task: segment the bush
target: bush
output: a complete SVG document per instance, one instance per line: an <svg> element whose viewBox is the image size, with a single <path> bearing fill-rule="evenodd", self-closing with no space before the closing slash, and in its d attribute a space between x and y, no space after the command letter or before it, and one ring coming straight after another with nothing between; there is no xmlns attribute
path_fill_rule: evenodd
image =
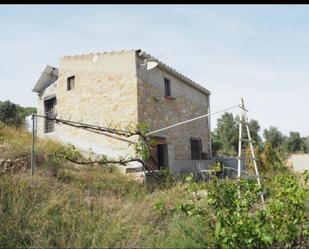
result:
<svg viewBox="0 0 309 249"><path fill-rule="evenodd" d="M303 186L301 186L295 177L286 173L281 173L267 182L268 190L267 200L264 207L261 205L259 195L260 191L255 182L243 180L239 181L223 180L216 178L207 183L207 201L211 208L214 215L214 220L212 227L214 231L214 242L217 247L222 248L248 248L287 247L292 248L298 246L309 245L309 237L308 208L305 203L308 199L308 194ZM205 216L208 220L207 210L203 209L196 201L192 204L186 205L180 210L184 213L195 216ZM196 190L201 187L197 184L193 184Z"/></svg>
<svg viewBox="0 0 309 249"><path fill-rule="evenodd" d="M15 104L8 100L3 102L0 101L0 122L1 122L7 125L11 125L16 127L20 127L24 124L24 120L26 116L36 112L36 108L30 107L23 107L19 105Z"/></svg>
<svg viewBox="0 0 309 249"><path fill-rule="evenodd" d="M168 168L160 168L160 170L159 171L152 173L156 176L153 177L152 175L146 175L146 186L148 191L152 192L156 190L160 190L167 189L175 185L176 183L176 181Z"/></svg>

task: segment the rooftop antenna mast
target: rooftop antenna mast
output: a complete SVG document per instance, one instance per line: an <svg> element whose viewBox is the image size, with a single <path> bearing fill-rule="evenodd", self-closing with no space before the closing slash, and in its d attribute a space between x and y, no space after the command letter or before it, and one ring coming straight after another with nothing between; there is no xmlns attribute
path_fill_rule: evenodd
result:
<svg viewBox="0 0 309 249"><path fill-rule="evenodd" d="M239 109L240 108L241 115L240 113L239 131L239 135L238 154L238 171L237 169L238 175L237 174L239 180L241 177L241 162L242 160L246 160L246 157L242 157L242 142L248 142L250 146L251 156L251 158L247 158L253 161L254 168L257 180L257 184L261 189L261 183L259 174L257 166L256 159L254 151L253 144L254 141L252 140L249 128L249 123L247 115L248 110L245 107L243 98L241 98ZM247 139L243 138L242 137L242 131L243 125L245 126L247 134ZM260 194L261 198L262 204L264 204L264 199L263 192Z"/></svg>

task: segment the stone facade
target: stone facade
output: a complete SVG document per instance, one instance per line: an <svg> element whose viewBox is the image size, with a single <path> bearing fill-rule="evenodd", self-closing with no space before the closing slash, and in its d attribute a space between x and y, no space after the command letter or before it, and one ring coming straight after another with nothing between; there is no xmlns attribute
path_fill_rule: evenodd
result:
<svg viewBox="0 0 309 249"><path fill-rule="evenodd" d="M209 103L209 92L189 83L181 75L170 70L161 63L153 69L147 70L139 65L144 63L145 56L140 54L140 51L131 50L125 51L74 56L66 56L60 59L58 80L38 93L38 114L44 115L44 98L55 94L57 100L55 109L58 118L65 119L103 126L109 126L123 128L130 124L136 124L140 122L149 122L152 131L158 129L208 113ZM85 150L90 149L97 153L102 153L112 156L124 156L133 154L133 147L128 145L137 141L137 137L130 138L127 142L114 137L100 135L63 125L56 125L54 132L44 134L44 119L39 118L37 122L38 134L42 136L51 136L73 144ZM161 132L154 135L164 138L167 144L169 165L175 159L191 159L190 138L200 138L202 142L202 151L209 156L209 132L208 119L204 118L199 120ZM164 97L164 77L171 80L171 97ZM67 78L75 75L75 88L69 91L67 89Z"/></svg>
<svg viewBox="0 0 309 249"><path fill-rule="evenodd" d="M58 80L52 85L45 89L43 93L39 95L38 104L38 114L44 115L44 99L55 92L57 101L56 108L57 118L65 119L75 121L108 127L112 127L123 128L129 124L135 124L138 122L137 107L137 87L136 83L135 54L128 51L128 53L112 53L83 56L68 56L61 59L60 63ZM56 125L54 132L48 133L44 133L44 119L38 119L38 134L45 136L51 136L63 141L69 142L85 150L91 149L93 152L98 153L106 154L113 157L124 156L133 152L133 147L128 147L129 143L116 136L105 135L100 135L83 130L63 125ZM69 91L67 89L67 78L74 75L75 77L75 88ZM137 138L133 137L129 141L135 142Z"/></svg>
<svg viewBox="0 0 309 249"><path fill-rule="evenodd" d="M197 117L208 113L208 95L190 86L180 79L175 76L171 73L167 72L159 67L148 71L139 69L137 74L138 76L138 116L139 122L148 122L151 126L151 130L155 130ZM198 138L202 139L202 149L204 153L209 154L209 132L208 119L204 118L190 123L178 126L156 134L158 136L165 137L170 151L174 150L174 159L191 159L191 155L190 138ZM170 79L171 83L171 97L166 97L164 93L164 78ZM138 65L142 63L143 58L139 57L137 61Z"/></svg>

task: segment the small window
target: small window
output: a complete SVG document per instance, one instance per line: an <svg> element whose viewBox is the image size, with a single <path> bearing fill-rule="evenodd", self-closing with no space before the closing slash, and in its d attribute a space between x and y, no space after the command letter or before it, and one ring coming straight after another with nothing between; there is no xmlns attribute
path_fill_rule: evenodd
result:
<svg viewBox="0 0 309 249"><path fill-rule="evenodd" d="M164 78L165 92L165 96L171 96L171 83L170 79L166 78Z"/></svg>
<svg viewBox="0 0 309 249"><path fill-rule="evenodd" d="M67 90L69 91L75 88L75 76L70 76L72 77L68 77L67 80Z"/></svg>
<svg viewBox="0 0 309 249"><path fill-rule="evenodd" d="M202 158L202 140L199 138L192 138L190 139L191 147L191 159L194 160L201 160Z"/></svg>

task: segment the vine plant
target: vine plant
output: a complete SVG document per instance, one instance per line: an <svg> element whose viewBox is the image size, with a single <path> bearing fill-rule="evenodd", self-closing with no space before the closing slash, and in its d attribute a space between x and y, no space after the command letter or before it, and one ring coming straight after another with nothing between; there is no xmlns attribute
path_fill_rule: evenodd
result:
<svg viewBox="0 0 309 249"><path fill-rule="evenodd" d="M146 135L149 131L149 124L142 122L137 124L136 126L132 125L127 126L127 128L123 130L109 127L102 127L94 125L79 122L75 122L58 118L52 118L44 116L36 115L38 117L43 117L46 119L54 120L54 122L58 124L62 124L100 134L113 134L124 137L129 137L138 136L139 138L137 142L133 144L135 151L136 157L132 157L128 158L121 157L114 159L109 158L105 155L101 155L95 159L89 157L85 159L79 151L72 145L64 147L58 148L53 154L54 161L58 161L60 163L61 160L67 160L73 163L84 165L89 165L100 164L98 165L116 164L125 165L130 162L138 162L142 164L145 170L147 170L153 177L157 177L153 173L149 164L149 161L156 163L151 156L150 151L150 147L154 142L153 137Z"/></svg>
<svg viewBox="0 0 309 249"><path fill-rule="evenodd" d="M309 247L309 213L308 206L309 194L307 188L309 178L308 173L304 173L304 185L301 184L297 178L290 173L282 172L267 181L267 198L264 208L259 201L259 195L260 190L253 180L247 180L233 181L214 177L210 181L199 184L191 181L187 184L186 189L189 193L200 190L207 190L206 200L209 206L201 205L201 199L192 198L192 202L179 205L177 209L189 216L198 216L207 218L212 220L211 224L214 235L214 242L217 248L303 248ZM240 185L241 197L239 199L238 191Z"/></svg>

